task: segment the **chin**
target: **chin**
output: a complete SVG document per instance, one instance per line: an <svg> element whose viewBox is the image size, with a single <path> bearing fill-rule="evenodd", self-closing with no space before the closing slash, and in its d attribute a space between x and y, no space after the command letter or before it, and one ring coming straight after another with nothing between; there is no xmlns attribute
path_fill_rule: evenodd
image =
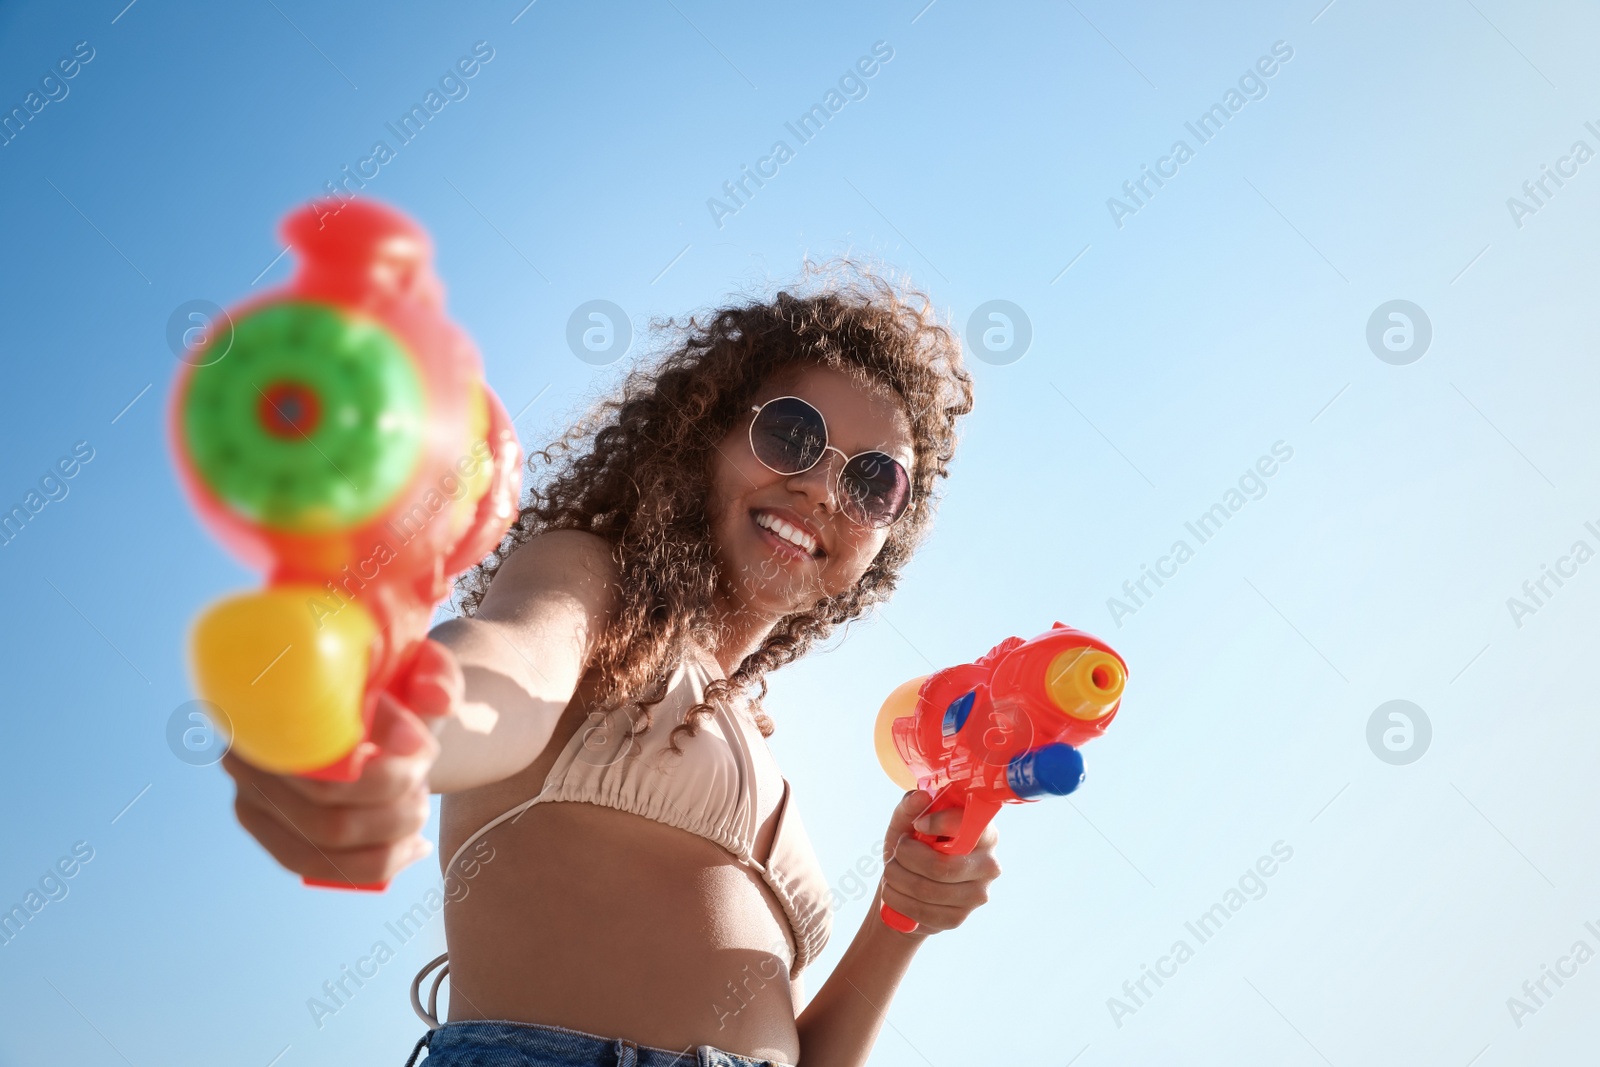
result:
<svg viewBox="0 0 1600 1067"><path fill-rule="evenodd" d="M721 556L726 562L725 581L735 589L738 601L777 617L802 610L826 594L818 569L826 564L826 559L804 560L778 558L766 544L741 539L736 534L731 551L725 546ZM748 517L741 514L743 521L748 523Z"/></svg>

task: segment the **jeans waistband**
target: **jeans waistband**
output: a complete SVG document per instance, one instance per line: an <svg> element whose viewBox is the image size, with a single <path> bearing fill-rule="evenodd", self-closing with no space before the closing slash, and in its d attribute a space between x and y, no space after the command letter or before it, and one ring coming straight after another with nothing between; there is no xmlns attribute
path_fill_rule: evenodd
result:
<svg viewBox="0 0 1600 1067"><path fill-rule="evenodd" d="M421 1067L437 1062L439 1067L457 1065L519 1067L532 1062L544 1067L792 1067L777 1061L750 1058L701 1044L678 1051L648 1046L623 1039L609 1038L553 1025L505 1021L471 1021L448 1022L426 1032L416 1045L405 1067L416 1067L422 1048L430 1050Z"/></svg>

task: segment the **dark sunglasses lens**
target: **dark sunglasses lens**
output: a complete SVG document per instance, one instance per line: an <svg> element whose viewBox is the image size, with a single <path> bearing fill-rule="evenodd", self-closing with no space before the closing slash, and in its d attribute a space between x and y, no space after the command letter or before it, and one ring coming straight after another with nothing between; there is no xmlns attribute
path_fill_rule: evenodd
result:
<svg viewBox="0 0 1600 1067"><path fill-rule="evenodd" d="M823 454L827 443L824 420L814 407L797 398L787 397L773 400L764 405L756 415L751 428L751 444L757 459L780 474L797 474L809 469L816 464Z"/></svg>
<svg viewBox="0 0 1600 1067"><path fill-rule="evenodd" d="M910 498L910 486L908 474L899 462L882 452L867 452L852 458L843 471L840 482L843 498L842 507L847 516L862 525L874 528L883 528L893 524L905 510Z"/></svg>

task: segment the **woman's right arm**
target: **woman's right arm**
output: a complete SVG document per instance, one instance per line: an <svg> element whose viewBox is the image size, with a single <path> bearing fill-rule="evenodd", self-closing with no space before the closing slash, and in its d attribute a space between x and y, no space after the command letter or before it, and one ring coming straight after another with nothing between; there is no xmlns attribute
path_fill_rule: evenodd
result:
<svg viewBox="0 0 1600 1067"><path fill-rule="evenodd" d="M420 832L430 816L429 792L455 792L501 780L527 767L543 752L620 597L608 541L582 531L550 531L519 546L499 568L474 617L450 619L433 630L410 676L399 687L404 700L380 694L370 740L379 748L355 782L333 782L265 772L228 753L222 765L237 783L235 810L239 821L281 865L300 875L362 883L385 881L432 849ZM421 707L437 716L425 719L415 713Z"/></svg>
<svg viewBox="0 0 1600 1067"><path fill-rule="evenodd" d="M499 781L525 769L543 752L566 705L571 701L594 647L618 601L616 569L608 542L594 534L562 529L537 536L514 551L500 567L474 616L450 619L433 629L429 637L449 648L461 672L460 699L456 713L434 721L441 751L429 777L432 792L455 792Z"/></svg>

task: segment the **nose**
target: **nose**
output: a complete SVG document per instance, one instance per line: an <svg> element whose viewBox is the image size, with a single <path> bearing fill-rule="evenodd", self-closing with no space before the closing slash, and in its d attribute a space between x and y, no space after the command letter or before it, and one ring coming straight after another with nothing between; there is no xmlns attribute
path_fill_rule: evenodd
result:
<svg viewBox="0 0 1600 1067"><path fill-rule="evenodd" d="M837 480L832 458L836 452L842 461L847 459L840 450L830 445L825 447L823 456L808 470L789 476L787 480L790 488L803 493L809 498L814 513L824 522L839 510L833 493Z"/></svg>

